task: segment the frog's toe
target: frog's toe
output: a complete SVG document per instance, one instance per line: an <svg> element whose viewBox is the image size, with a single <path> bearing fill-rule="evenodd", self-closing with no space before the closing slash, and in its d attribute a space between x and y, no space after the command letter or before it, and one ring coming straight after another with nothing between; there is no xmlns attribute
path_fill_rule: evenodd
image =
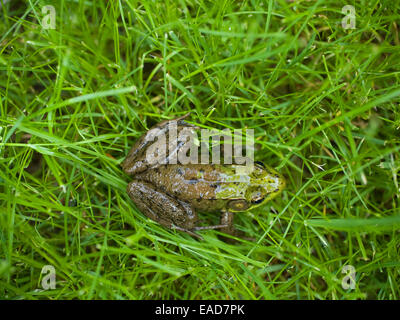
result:
<svg viewBox="0 0 400 320"><path fill-rule="evenodd" d="M200 235L193 231L194 230L198 230L195 228L191 230L183 228L176 226L172 226L172 229L174 229L185 232L194 237L199 239L200 240L204 240L204 238Z"/></svg>
<svg viewBox="0 0 400 320"><path fill-rule="evenodd" d="M228 225L226 224L222 224L218 225L203 226L199 226L192 229L197 231L200 230L205 230L218 229L222 229L228 227Z"/></svg>

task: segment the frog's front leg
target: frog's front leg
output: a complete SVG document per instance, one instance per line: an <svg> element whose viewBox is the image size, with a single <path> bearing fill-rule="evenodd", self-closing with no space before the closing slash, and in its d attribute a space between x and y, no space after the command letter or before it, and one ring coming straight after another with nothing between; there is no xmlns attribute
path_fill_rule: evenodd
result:
<svg viewBox="0 0 400 320"><path fill-rule="evenodd" d="M123 170L128 174L133 175L144 171L151 167L155 167L153 163L149 163L146 152L151 145L154 144L167 143L165 138L170 136L169 129L174 126L179 132L183 128L187 128L198 129L199 127L195 126L184 121L185 118L189 116L190 113L187 114L178 118L171 120L166 120L154 126L138 140L134 146L132 147L122 165ZM165 154L166 164L169 155ZM164 142L159 138L164 135ZM179 150L180 145L176 146ZM165 148L165 145L161 146Z"/></svg>
<svg viewBox="0 0 400 320"><path fill-rule="evenodd" d="M203 239L200 235L196 234L198 217L195 211L186 203L177 200L164 193L157 190L149 183L135 180L128 184L127 192L141 212L153 220L168 228L180 230L198 238Z"/></svg>
<svg viewBox="0 0 400 320"><path fill-rule="evenodd" d="M220 228L222 229L219 231L232 235L236 235L237 231L235 228L233 223L234 219L234 213L227 211L222 211L221 216L220 223L223 224L228 225L224 228Z"/></svg>
<svg viewBox="0 0 400 320"><path fill-rule="evenodd" d="M240 238L250 241L255 241L255 239L250 237L244 237L245 233L236 229L234 226L233 221L234 223L234 217L235 213L227 211L222 211L221 217L220 221L221 225L226 225L226 227L220 229L221 232ZM232 241L232 239L230 239L226 241Z"/></svg>

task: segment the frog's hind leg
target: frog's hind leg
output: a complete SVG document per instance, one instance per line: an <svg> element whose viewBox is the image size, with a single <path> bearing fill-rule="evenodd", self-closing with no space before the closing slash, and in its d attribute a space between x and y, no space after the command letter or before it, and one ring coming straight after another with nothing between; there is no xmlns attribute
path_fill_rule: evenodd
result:
<svg viewBox="0 0 400 320"><path fill-rule="evenodd" d="M193 129L199 129L199 127L188 123L183 120L191 114L189 112L183 116L172 120L166 120L154 126L141 137L134 145L129 152L125 160L122 164L122 168L127 174L134 175L144 171L149 168L154 167L161 164L158 163L154 164L149 162L146 156L146 152L149 146L153 144L158 142L160 137L164 135L164 138L169 137L169 133L170 125L174 125L178 128L187 127ZM165 155L165 163L168 163L168 159L169 155ZM180 148L180 145L176 147Z"/></svg>
<svg viewBox="0 0 400 320"><path fill-rule="evenodd" d="M135 180L128 184L127 192L141 212L151 219L168 228L180 230L198 238L202 239L202 237L195 233L198 217L195 211L187 204L179 201L162 192L155 190L153 186L149 183Z"/></svg>

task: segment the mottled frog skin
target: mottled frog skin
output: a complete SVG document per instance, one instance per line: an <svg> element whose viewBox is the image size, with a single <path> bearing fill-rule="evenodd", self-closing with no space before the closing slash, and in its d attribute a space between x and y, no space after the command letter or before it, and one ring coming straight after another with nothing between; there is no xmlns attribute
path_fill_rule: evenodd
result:
<svg viewBox="0 0 400 320"><path fill-rule="evenodd" d="M155 126L142 136L130 151L122 165L125 172L133 177L133 181L129 183L127 190L128 194L142 213L166 227L186 232L193 236L203 238L195 232L204 229L219 229L223 232L233 235L238 235L233 225L233 213L248 210L276 197L284 189L285 179L275 171L260 162L255 162L253 170L249 173L236 174L238 165L226 164L171 164L167 162L154 164L149 163L146 157L146 151L150 145L157 143L157 137L162 134L168 136L168 126L171 122L176 121L178 134L183 128L198 129L182 120L189 115L186 115L177 119L164 121ZM199 221L197 212L222 212L220 224L212 226L198 226Z"/></svg>

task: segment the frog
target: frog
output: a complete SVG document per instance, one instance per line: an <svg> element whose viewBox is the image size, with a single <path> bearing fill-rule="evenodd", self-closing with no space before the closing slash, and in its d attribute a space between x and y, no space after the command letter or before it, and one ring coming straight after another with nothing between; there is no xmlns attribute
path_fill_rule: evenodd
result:
<svg viewBox="0 0 400 320"><path fill-rule="evenodd" d="M259 161L255 161L252 170L238 170L238 164L182 163L171 161L171 154L167 152L161 155L164 161L159 161L155 163L148 156L147 151L157 143L159 137L163 135L169 137L171 125L175 125L179 134L183 130L196 130L200 128L184 120L190 113L175 119L162 121L151 128L135 143L122 163L122 168L126 174L132 177L132 181L127 185L127 193L138 209L147 217L167 228L184 232L203 241L203 238L198 231L210 229L217 229L224 234L239 237L243 235L234 226L234 215L238 212L244 212L259 206L279 195L285 187L285 178L274 169ZM211 212L220 214L219 224L213 225L202 225L198 215L199 212ZM176 144L176 151L183 146ZM165 144L165 140L160 139L161 143Z"/></svg>

